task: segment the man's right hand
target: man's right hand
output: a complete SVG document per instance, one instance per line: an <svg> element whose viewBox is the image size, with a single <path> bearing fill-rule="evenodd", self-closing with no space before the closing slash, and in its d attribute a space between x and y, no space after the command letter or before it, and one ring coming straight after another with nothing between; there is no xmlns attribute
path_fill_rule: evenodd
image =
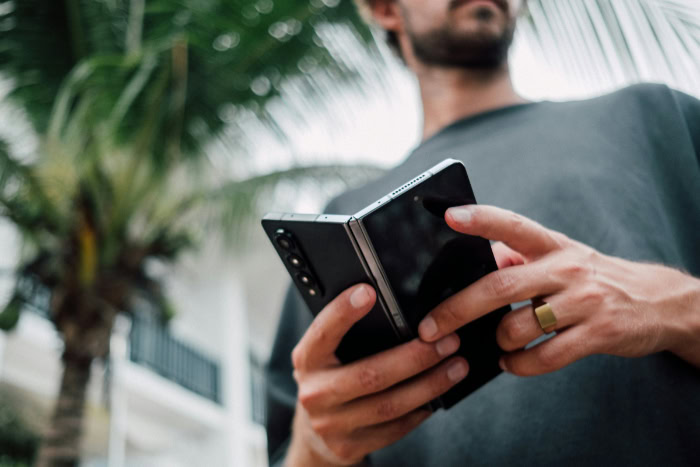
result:
<svg viewBox="0 0 700 467"><path fill-rule="evenodd" d="M370 311L376 301L376 294L371 286L360 284L347 289L326 306L316 317L292 353L295 379L298 385L298 398L291 442L286 461L288 466L327 465L350 465L358 463L369 453L382 448L400 439L429 417L431 412L422 408L427 403L445 392L466 376L468 369L467 361L459 356L442 361L458 349L460 340L454 333L430 344L416 339L385 351L342 366L334 353L344 335L360 319Z"/></svg>

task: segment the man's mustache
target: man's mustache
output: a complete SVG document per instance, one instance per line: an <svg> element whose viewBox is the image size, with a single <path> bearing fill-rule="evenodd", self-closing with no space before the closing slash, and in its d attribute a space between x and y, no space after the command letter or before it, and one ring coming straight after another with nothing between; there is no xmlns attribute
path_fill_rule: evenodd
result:
<svg viewBox="0 0 700 467"><path fill-rule="evenodd" d="M448 6L449 11L452 11L461 6L474 0L451 0ZM509 8L508 1L506 0L490 0L503 10L505 12L507 12Z"/></svg>

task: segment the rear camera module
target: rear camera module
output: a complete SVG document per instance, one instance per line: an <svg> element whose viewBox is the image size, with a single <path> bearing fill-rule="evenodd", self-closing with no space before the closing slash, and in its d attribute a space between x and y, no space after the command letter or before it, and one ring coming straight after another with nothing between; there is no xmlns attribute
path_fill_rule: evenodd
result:
<svg viewBox="0 0 700 467"><path fill-rule="evenodd" d="M299 269L303 268L305 264L303 260L298 256L293 254L292 254L287 257L288 262L294 267Z"/></svg>
<svg viewBox="0 0 700 467"><path fill-rule="evenodd" d="M290 233L283 229L277 229L275 233L275 242L282 248L286 250L290 250L294 248L294 243L292 237Z"/></svg>
<svg viewBox="0 0 700 467"><path fill-rule="evenodd" d="M304 273L298 273L297 276L298 280L303 284L307 286L313 286L314 282L312 278L308 274Z"/></svg>

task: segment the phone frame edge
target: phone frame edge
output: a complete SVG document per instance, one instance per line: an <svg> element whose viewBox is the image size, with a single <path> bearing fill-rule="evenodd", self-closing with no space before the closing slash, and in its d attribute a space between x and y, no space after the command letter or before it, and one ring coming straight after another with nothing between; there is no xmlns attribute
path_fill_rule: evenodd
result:
<svg viewBox="0 0 700 467"><path fill-rule="evenodd" d="M388 311L388 315L398 334L403 339L411 339L414 337L399 307L394 294L389 284L381 264L363 226L360 219L353 217L348 224L350 229L367 264L372 276L375 280L380 293L386 306L385 311Z"/></svg>

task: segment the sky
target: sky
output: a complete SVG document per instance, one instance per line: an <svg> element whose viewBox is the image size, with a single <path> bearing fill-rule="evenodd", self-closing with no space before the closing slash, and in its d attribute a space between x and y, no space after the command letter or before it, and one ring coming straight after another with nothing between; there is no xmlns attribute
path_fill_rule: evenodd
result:
<svg viewBox="0 0 700 467"><path fill-rule="evenodd" d="M279 139L252 117L243 121L242 128L248 139L249 160L257 161L254 171L267 171L286 164L291 160L308 164L332 162L345 163L364 163L389 168L401 162L420 141L422 121L417 82L408 70L395 58L387 47L380 46L385 63L385 73L381 78L384 85L365 84L361 89L354 87L324 96L324 104L318 104L319 109L307 109L312 118L301 119L291 110L308 108L308 100L295 84L283 88L282 99L272 104L270 109L286 136L286 140ZM511 53L510 61L514 86L521 95L532 100L564 100L584 98L597 94L601 89L587 87L569 76L560 68L552 67L542 56L536 56L521 35L517 35ZM327 200L321 199L313 191L301 196L294 209L299 212L318 212ZM348 59L351 65L362 67L362 61L372 60L360 50L353 50L351 54L345 49L336 51ZM341 38L335 40L342 43L342 33L334 30Z"/></svg>

